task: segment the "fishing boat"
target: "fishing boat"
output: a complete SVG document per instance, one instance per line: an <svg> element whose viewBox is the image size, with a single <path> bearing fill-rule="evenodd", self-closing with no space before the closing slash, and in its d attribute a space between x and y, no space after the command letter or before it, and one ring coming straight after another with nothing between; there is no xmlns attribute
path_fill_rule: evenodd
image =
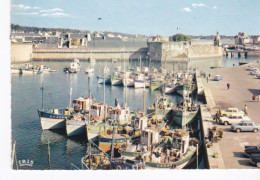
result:
<svg viewBox="0 0 260 180"><path fill-rule="evenodd" d="M194 83L191 84L191 82L187 83L179 82L180 83L176 83L175 91L180 95L187 94L191 94L196 88L196 84Z"/></svg>
<svg viewBox="0 0 260 180"><path fill-rule="evenodd" d="M166 96L159 96L161 97L157 97L155 102L148 107L147 110L147 114L154 114L154 113L158 115L164 115L168 114L169 111L174 107L174 103L169 100Z"/></svg>
<svg viewBox="0 0 260 180"><path fill-rule="evenodd" d="M65 128L66 124L66 118L70 117L73 112L73 110L69 108L64 108L66 109L50 109L46 110L42 109L38 109L38 113L41 123L42 130L49 129L54 129Z"/></svg>
<svg viewBox="0 0 260 180"><path fill-rule="evenodd" d="M91 104L89 112L90 119L87 121L86 126L87 132L87 136L88 140L94 141L97 140L98 135L108 127L107 124L107 122L105 122L105 107L104 103L98 102L100 103L95 103Z"/></svg>
<svg viewBox="0 0 260 180"><path fill-rule="evenodd" d="M164 81L163 80L159 80L156 79L152 80L151 79L150 86L151 91L158 90L164 85Z"/></svg>
<svg viewBox="0 0 260 180"><path fill-rule="evenodd" d="M134 79L131 77L127 78L124 78L123 81L123 86L126 87L134 87Z"/></svg>
<svg viewBox="0 0 260 180"><path fill-rule="evenodd" d="M20 73L25 74L36 74L38 71L39 67L35 66L31 65L33 64L26 63L25 65L21 70L22 72Z"/></svg>
<svg viewBox="0 0 260 180"><path fill-rule="evenodd" d="M174 92L176 87L178 86L174 83L169 83L165 85L165 91L164 89L165 94L170 94Z"/></svg>
<svg viewBox="0 0 260 180"><path fill-rule="evenodd" d="M79 113L75 114L72 114L74 115L70 118L66 119L66 132L67 136L74 136L84 134L86 134L86 120L87 116L83 114Z"/></svg>
<svg viewBox="0 0 260 180"><path fill-rule="evenodd" d="M81 67L80 62L79 64L79 59L74 59L73 62L70 63L69 67L66 67L64 68L64 72L69 73L76 73L80 71Z"/></svg>
<svg viewBox="0 0 260 180"><path fill-rule="evenodd" d="M94 71L94 67L90 65L91 66L86 67L85 72L85 73L90 74L88 73L93 73Z"/></svg>
<svg viewBox="0 0 260 180"><path fill-rule="evenodd" d="M139 170L144 169L145 165L144 164L141 160L131 160L123 158L111 158L107 156L103 153L95 153L97 154L92 153L90 154L88 154L81 159L81 162L84 168L85 167L86 169L97 170L130 170L128 169Z"/></svg>
<svg viewBox="0 0 260 180"><path fill-rule="evenodd" d="M108 119L112 119L117 121L118 125L127 125L129 122L129 116L130 118L129 113L130 115L129 107L121 107L118 102L117 107L109 106L107 109L107 117Z"/></svg>
<svg viewBox="0 0 260 180"><path fill-rule="evenodd" d="M75 112L71 117L66 119L66 132L67 136L74 136L82 134L86 134L86 123L90 118L89 114L90 106L93 102L93 98L89 98L85 97L86 98L81 97L77 99L75 99L73 100L73 104L74 112Z"/></svg>
<svg viewBox="0 0 260 180"><path fill-rule="evenodd" d="M113 74L113 76L112 74L110 78L111 80L111 84L112 86L116 86L123 85L122 77L119 76L119 72L117 71L116 70Z"/></svg>
<svg viewBox="0 0 260 180"><path fill-rule="evenodd" d="M145 163L145 168L148 169L182 169L186 167L190 164L196 159L196 154L198 146L199 148L200 142L195 138L190 138L190 136L187 130L180 129L178 129L171 132L168 132L166 136L163 136L163 140L161 144L160 144L148 153L144 154L143 156Z"/></svg>
<svg viewBox="0 0 260 180"><path fill-rule="evenodd" d="M172 108L171 120L175 122L177 124L182 127L187 126L185 125L191 123L195 120L195 116L196 116L198 111L198 107L196 103L190 98L186 96L184 96L183 100L180 101L176 106Z"/></svg>

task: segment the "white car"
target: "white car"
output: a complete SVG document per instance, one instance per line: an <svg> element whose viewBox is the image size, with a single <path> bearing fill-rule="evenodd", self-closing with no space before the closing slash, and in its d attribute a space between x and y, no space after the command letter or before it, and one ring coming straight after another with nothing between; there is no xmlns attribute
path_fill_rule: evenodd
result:
<svg viewBox="0 0 260 180"><path fill-rule="evenodd" d="M231 116L227 117L220 117L219 123L226 125L233 124L237 124L244 120L251 120L248 116L244 116L241 114L232 114Z"/></svg>

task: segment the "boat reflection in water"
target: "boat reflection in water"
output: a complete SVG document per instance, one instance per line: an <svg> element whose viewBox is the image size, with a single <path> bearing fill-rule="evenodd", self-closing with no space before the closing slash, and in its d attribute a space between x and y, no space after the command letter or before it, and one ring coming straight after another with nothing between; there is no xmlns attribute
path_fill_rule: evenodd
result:
<svg viewBox="0 0 260 180"><path fill-rule="evenodd" d="M41 136L41 143L44 144L48 144L48 140L49 142L49 144L60 142L65 140L66 138L65 139L65 134L64 130L58 129L56 130L43 130Z"/></svg>

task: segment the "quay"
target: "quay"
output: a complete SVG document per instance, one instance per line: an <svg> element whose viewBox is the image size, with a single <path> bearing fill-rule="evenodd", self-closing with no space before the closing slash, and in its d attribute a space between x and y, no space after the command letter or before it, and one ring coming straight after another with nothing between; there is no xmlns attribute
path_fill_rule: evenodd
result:
<svg viewBox="0 0 260 180"><path fill-rule="evenodd" d="M230 126L218 125L213 118L219 108L224 109L231 107L236 107L242 109L247 104L248 110L248 116L256 123L260 123L259 113L260 107L260 101L252 101L253 94L260 95L260 79L257 79L255 76L249 75L249 71L246 70L247 65L232 67L207 70L206 75L210 74L208 81L208 83L206 78L200 77L197 72L197 78L198 94L203 94L207 105L201 105L201 119L204 137L207 137L208 133L208 128L215 126L223 128L223 138L219 141L209 148L205 147L208 164L209 169L255 169L256 167L249 163L249 159L243 156L244 146L249 145L258 145L260 142L260 132L255 133L251 132L244 132L238 133L231 131ZM223 76L223 80L219 81L213 81L214 75L218 74ZM259 60L258 63L252 64L256 67L260 68ZM218 153L218 158L213 157L213 153ZM227 83L230 83L230 90L227 89Z"/></svg>

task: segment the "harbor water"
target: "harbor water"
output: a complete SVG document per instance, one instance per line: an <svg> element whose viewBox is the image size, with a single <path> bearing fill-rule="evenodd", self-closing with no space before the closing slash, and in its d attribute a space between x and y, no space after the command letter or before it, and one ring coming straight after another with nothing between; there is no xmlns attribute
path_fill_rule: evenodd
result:
<svg viewBox="0 0 260 180"><path fill-rule="evenodd" d="M82 96L89 96L89 90L97 101L104 102L104 96L103 85L97 83L96 75L101 75L105 66L110 67L110 73L114 67L120 65L124 70L124 65L123 61L115 63L102 61L97 61L95 65L95 71L93 75L89 76L83 71L89 64L89 62L81 62L81 71L75 74L64 74L63 69L71 62L65 61L48 61L42 63L52 69L56 69L57 72L29 75L11 75L11 96L12 100L11 104L12 136L12 140L16 142L16 154L19 169L72 169L71 162L81 169L81 159L86 153L87 147L87 143L84 137L67 138L65 130L57 130L53 131L47 130L42 131L40 121L36 110L42 107L42 96L40 88L44 86L43 97L43 106L45 109L50 108L61 108L68 107L70 103L70 88L72 88L72 99ZM224 67L237 65L241 59L235 58L225 58L221 59L213 59L193 60L189 63L193 68L197 68L203 71L212 67ZM143 89L127 88L127 103L131 110L143 110ZM124 87L105 85L106 101L107 105L114 105L116 96L121 104L125 102L125 94ZM146 108L155 101L158 91L151 91L146 87ZM162 65L166 65L168 71L181 69L185 69L186 63L167 63ZM126 61L126 67L140 66L139 61ZM160 67L161 64L152 62L143 62L142 65L153 67ZM174 102L178 102L182 97L173 94L167 96ZM24 160L33 162L32 166L22 166ZM248 62L252 62L258 60L257 58L248 58L242 60ZM50 163L49 165L48 146L48 140L50 148ZM32 64L41 64L41 61L37 61ZM203 163L200 163L200 168L204 168Z"/></svg>

